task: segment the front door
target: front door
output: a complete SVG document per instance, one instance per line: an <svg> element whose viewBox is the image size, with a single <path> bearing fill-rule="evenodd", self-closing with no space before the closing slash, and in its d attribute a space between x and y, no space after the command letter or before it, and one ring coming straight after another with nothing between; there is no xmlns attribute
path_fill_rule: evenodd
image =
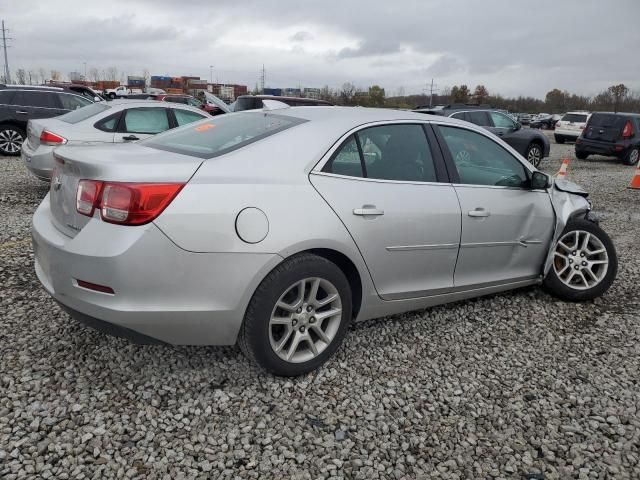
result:
<svg viewBox="0 0 640 480"><path fill-rule="evenodd" d="M548 193L543 190L530 190L529 185L529 173L521 162L498 144L483 134L463 128L442 125L438 127L454 168L459 178L455 185L462 212L462 229L461 242L454 280L456 288L479 286L534 278L540 275L554 229L555 216Z"/></svg>
<svg viewBox="0 0 640 480"><path fill-rule="evenodd" d="M388 300L417 297L449 291L453 286L453 275L460 236L460 209L453 185L439 181L432 153L423 126L419 124L390 124L363 129L346 139L320 173L313 173L310 177L312 183L341 219L358 246L368 267L379 295Z"/></svg>

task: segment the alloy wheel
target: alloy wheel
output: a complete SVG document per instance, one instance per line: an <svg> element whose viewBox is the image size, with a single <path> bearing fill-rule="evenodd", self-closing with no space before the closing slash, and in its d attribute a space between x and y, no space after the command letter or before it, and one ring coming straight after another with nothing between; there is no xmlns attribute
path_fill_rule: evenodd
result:
<svg viewBox="0 0 640 480"><path fill-rule="evenodd" d="M575 230L567 233L558 241L554 254L554 270L560 281L572 289L585 290L592 288L599 284L606 276L609 264L609 258L603 242L594 234L583 230Z"/></svg>
<svg viewBox="0 0 640 480"><path fill-rule="evenodd" d="M269 338L272 349L281 359L291 363L299 363L311 360L319 355L331 344L339 330L342 317L342 302L338 290L332 283L325 279L316 277L302 279L288 287L278 300L272 312L269 323Z"/></svg>
<svg viewBox="0 0 640 480"><path fill-rule="evenodd" d="M0 150L5 153L11 154L15 154L20 152L23 140L22 135L18 131L8 128L0 131Z"/></svg>
<svg viewBox="0 0 640 480"><path fill-rule="evenodd" d="M629 155L629 163L632 165L634 165L638 162L640 154L640 151L636 148L637 149L632 150Z"/></svg>
<svg viewBox="0 0 640 480"><path fill-rule="evenodd" d="M532 165L536 167L540 164L542 157L542 153L541 149L537 146L532 146L529 150L527 155L527 159Z"/></svg>

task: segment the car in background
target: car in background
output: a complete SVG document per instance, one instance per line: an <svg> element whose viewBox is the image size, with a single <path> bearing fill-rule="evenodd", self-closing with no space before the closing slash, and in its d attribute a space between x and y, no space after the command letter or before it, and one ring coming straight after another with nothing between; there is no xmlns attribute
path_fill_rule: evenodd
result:
<svg viewBox="0 0 640 480"><path fill-rule="evenodd" d="M265 95L243 95L236 98L233 111L236 112L247 110L259 109L263 108L262 100L275 100L286 104L290 106L332 106L333 104L327 101L308 98Z"/></svg>
<svg viewBox="0 0 640 480"><path fill-rule="evenodd" d="M0 84L0 155L19 155L26 136L27 124L29 120L55 117L95 103L90 99L57 87L50 87Z"/></svg>
<svg viewBox="0 0 640 480"><path fill-rule="evenodd" d="M556 123L562 116L556 114L552 115L548 115L544 114L546 115L541 115L530 121L529 127L537 129L548 129L550 130L554 128Z"/></svg>
<svg viewBox="0 0 640 480"><path fill-rule="evenodd" d="M152 101L116 100L112 101L96 103L55 118L29 121L27 132L27 140L23 143L22 154L23 162L30 172L43 181L49 181L55 164L54 150L61 145L75 146L80 145L99 145L137 141L179 126L211 117L204 111L190 106Z"/></svg>
<svg viewBox="0 0 640 480"><path fill-rule="evenodd" d="M90 87L83 85L71 83L63 82L50 82L42 85L42 86L49 87L53 87L62 88L63 90L78 94L83 96L95 102L104 101L105 99L100 93Z"/></svg>
<svg viewBox="0 0 640 480"><path fill-rule="evenodd" d="M568 112L565 114L556 122L554 130L554 136L556 143L561 144L568 140L571 141L575 141L580 135L585 127L590 116L589 112L583 111L576 111L572 112Z"/></svg>
<svg viewBox="0 0 640 480"><path fill-rule="evenodd" d="M627 165L634 165L638 163L640 153L640 114L633 113L593 112L590 117L585 127L575 143L575 153L577 158L583 160L592 154L617 157Z"/></svg>
<svg viewBox="0 0 640 480"><path fill-rule="evenodd" d="M550 143L545 135L532 129L523 129L520 123L514 121L512 117L501 111L483 106L459 104L452 104L435 109L419 108L413 111L421 113L445 116L470 122L485 128L498 136L522 155L534 166L538 167L543 159L549 155L550 149Z"/></svg>
<svg viewBox="0 0 640 480"><path fill-rule="evenodd" d="M565 300L586 301L602 295L615 280L617 265L616 249L607 234L591 219L584 191L564 180L555 182L486 130L464 121L397 110L342 107L283 107L268 104L266 109L219 116L127 146L58 148L56 173L50 191L34 214L32 228L36 275L44 288L73 317L102 331L142 341L174 344L223 345L238 343L249 359L277 375L294 376L316 369L335 354L353 321L370 319L541 283L547 291ZM303 228L295 228L291 219L301 219Z"/></svg>
<svg viewBox="0 0 640 480"><path fill-rule="evenodd" d="M184 104L199 108L213 116L229 112L231 109L224 110L219 106L209 102L200 100L191 95L183 94L162 94L154 96L154 98L159 101Z"/></svg>
<svg viewBox="0 0 640 480"><path fill-rule="evenodd" d="M517 121L523 125L529 125L532 119L533 115L526 113L518 113L517 115L516 113L517 119Z"/></svg>

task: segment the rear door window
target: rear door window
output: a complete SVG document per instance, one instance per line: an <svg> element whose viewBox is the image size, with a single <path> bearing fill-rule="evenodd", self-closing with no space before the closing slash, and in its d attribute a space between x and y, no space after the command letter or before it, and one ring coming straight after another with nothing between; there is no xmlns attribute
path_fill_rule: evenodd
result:
<svg viewBox="0 0 640 480"><path fill-rule="evenodd" d="M170 128L166 108L133 108L125 111L123 123L123 131L127 133L154 134L166 131Z"/></svg>
<svg viewBox="0 0 640 480"><path fill-rule="evenodd" d="M12 105L15 94L15 91L0 91L0 104L7 105Z"/></svg>
<svg viewBox="0 0 640 480"><path fill-rule="evenodd" d="M491 119L493 123L496 128L514 129L515 125L513 121L508 117L498 112L490 112Z"/></svg>
<svg viewBox="0 0 640 480"><path fill-rule="evenodd" d="M363 177L364 175L362 167L362 163L357 143L354 135L351 135L333 155L329 161L325 166L323 170L326 172L353 177Z"/></svg>
<svg viewBox="0 0 640 480"><path fill-rule="evenodd" d="M29 90L17 91L14 101L15 106L16 105L28 107L56 109L61 108L61 104L56 93L52 92Z"/></svg>
<svg viewBox="0 0 640 480"><path fill-rule="evenodd" d="M491 122L490 118L486 111L471 111L466 113L466 120L479 126L489 127L493 126Z"/></svg>
<svg viewBox="0 0 640 480"><path fill-rule="evenodd" d="M562 121L567 122L579 123L583 123L587 121L587 115L585 114L566 114L562 117Z"/></svg>

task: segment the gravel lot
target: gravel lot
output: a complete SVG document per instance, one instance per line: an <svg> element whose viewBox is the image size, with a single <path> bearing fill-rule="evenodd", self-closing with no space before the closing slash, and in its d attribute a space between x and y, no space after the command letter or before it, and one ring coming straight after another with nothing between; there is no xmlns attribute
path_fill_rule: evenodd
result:
<svg viewBox="0 0 640 480"><path fill-rule="evenodd" d="M604 158L575 161L572 145L552 145L552 157L544 161L543 170L555 174L564 155L572 157L568 177L587 187L605 229L612 235L620 258L619 277L607 295L593 303L571 304L558 301L536 287L354 325L337 357L323 369L299 379L287 380L269 376L251 367L236 348L138 346L99 334L72 321L41 289L33 270L33 257L29 239L30 218L47 187L29 176L18 159L0 157L0 478L28 478L343 478L350 479L479 478L578 479L640 478L640 328L638 324L640 263L636 248L640 233L640 191L626 190L634 169Z"/></svg>

